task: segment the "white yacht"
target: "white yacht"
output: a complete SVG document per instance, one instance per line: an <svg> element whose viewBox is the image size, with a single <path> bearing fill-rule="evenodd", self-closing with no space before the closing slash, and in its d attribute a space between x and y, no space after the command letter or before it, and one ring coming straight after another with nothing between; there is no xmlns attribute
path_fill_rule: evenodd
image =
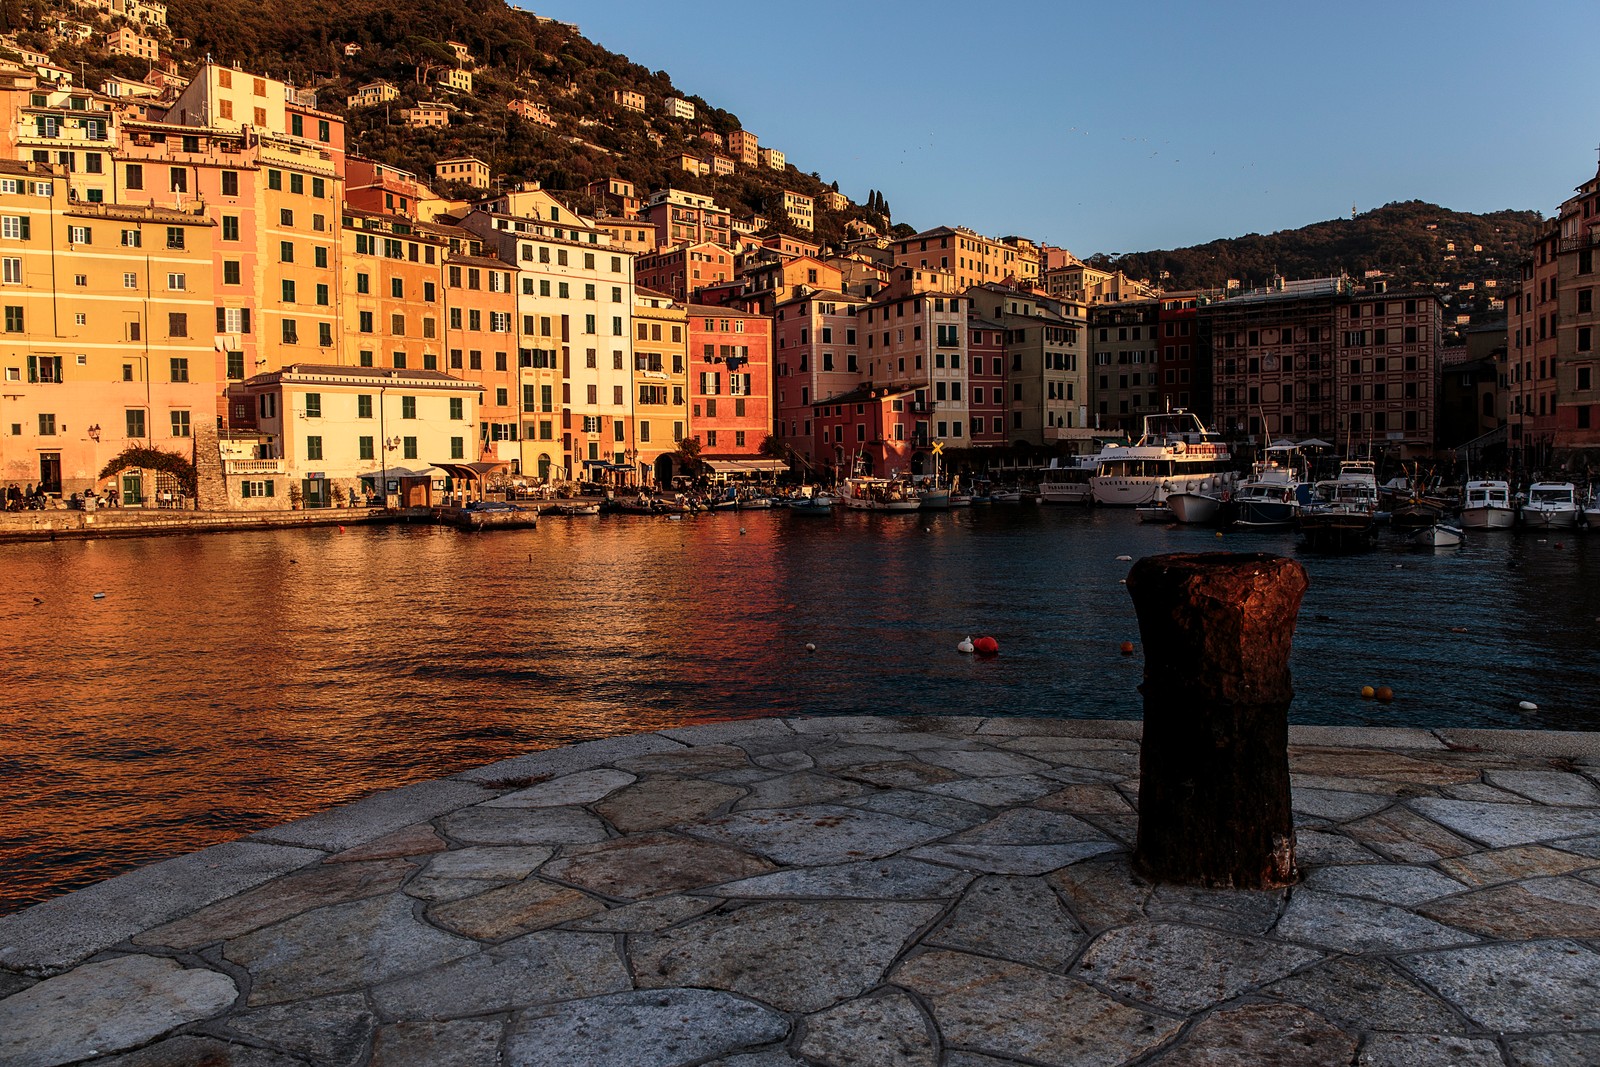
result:
<svg viewBox="0 0 1600 1067"><path fill-rule="evenodd" d="M1537 528L1569 529L1577 527L1580 512L1575 484L1568 482L1536 482L1529 486L1527 499L1522 508L1522 518L1526 526Z"/></svg>
<svg viewBox="0 0 1600 1067"><path fill-rule="evenodd" d="M1100 454L1092 454L1053 460L1048 468L1042 472L1038 490L1040 504L1087 504L1092 502L1090 480L1098 470Z"/></svg>
<svg viewBox="0 0 1600 1067"><path fill-rule="evenodd" d="M1264 457L1253 465L1251 475L1242 481L1232 493L1238 512L1235 525L1253 528L1284 528L1293 526L1302 507L1312 501L1311 485L1305 473L1305 459L1294 445L1271 445L1265 451Z"/></svg>
<svg viewBox="0 0 1600 1067"><path fill-rule="evenodd" d="M1099 456L1098 470L1089 480L1094 503L1135 507L1154 503L1159 485L1211 479L1218 493L1231 490L1237 478L1228 444L1205 427L1199 418L1183 408L1144 417L1144 432L1133 445L1125 447L1108 446Z"/></svg>
<svg viewBox="0 0 1600 1067"><path fill-rule="evenodd" d="M1512 503L1509 483L1504 480L1469 480L1466 486L1459 524L1465 529L1508 529L1514 524L1515 510Z"/></svg>

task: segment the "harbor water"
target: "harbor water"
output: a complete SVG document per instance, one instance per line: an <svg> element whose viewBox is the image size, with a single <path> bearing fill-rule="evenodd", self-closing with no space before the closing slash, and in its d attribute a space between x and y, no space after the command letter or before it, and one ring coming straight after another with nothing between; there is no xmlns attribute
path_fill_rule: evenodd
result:
<svg viewBox="0 0 1600 1067"><path fill-rule="evenodd" d="M436 527L334 528L9 546L0 555L0 913L162 858L194 850L378 791L542 747L728 717L812 713L960 714L1138 718L1141 658L1118 650L1140 636L1123 580L1133 558L1164 551L1296 551L1293 534L1243 534L1139 524L1129 511L1024 505L936 513L795 515L777 509L671 520L646 517L548 518L537 530L470 535ZM1420 551L1384 541L1370 554L1300 558L1312 577L1294 642L1294 723L1600 729L1600 533L1478 533L1459 549ZM987 634L1000 643L997 659L957 653L961 638ZM1392 687L1392 705L1361 700L1362 685Z"/></svg>

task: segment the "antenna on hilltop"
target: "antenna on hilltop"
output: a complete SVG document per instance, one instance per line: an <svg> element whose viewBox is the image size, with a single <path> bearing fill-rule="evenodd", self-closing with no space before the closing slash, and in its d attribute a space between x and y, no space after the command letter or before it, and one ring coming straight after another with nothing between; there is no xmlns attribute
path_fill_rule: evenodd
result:
<svg viewBox="0 0 1600 1067"><path fill-rule="evenodd" d="M1357 216L1357 206L1354 200L1352 203L1351 215L1351 219L1354 220Z"/></svg>

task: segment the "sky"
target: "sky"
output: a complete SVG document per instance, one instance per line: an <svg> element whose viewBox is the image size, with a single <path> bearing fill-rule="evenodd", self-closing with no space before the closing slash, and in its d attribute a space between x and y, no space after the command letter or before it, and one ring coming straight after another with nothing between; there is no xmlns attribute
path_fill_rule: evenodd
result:
<svg viewBox="0 0 1600 1067"><path fill-rule="evenodd" d="M687 0L671 4L593 0L523 0L519 6L577 25L587 38L652 70L668 71L679 89L724 109L804 172L815 172L859 203L873 187L887 195L895 220L915 226L964 225L992 237L1020 234L1089 255L1186 246L1217 238L1288 229L1403 200L1420 199L1465 212L1531 208L1549 215L1577 184L1595 175L1600 137L1600 66L1591 53L1600 35L1600 2L1555 0L1522 4L1421 0L1090 4L1069 0L987 3Z"/></svg>

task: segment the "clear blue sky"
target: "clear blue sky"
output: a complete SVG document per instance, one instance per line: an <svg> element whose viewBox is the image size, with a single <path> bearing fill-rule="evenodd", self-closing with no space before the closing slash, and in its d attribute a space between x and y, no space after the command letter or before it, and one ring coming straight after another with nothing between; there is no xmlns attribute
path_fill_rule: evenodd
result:
<svg viewBox="0 0 1600 1067"><path fill-rule="evenodd" d="M872 187L886 194L898 223L966 225L994 237L1018 232L1083 254L1181 246L1221 237L1291 228L1400 200L1421 199L1459 210L1533 209L1549 214L1576 184L1595 174L1600 136L1600 3L1590 0L1508 5L1483 2L1259 2L1084 4L1070 1L867 3L820 0L797 4L680 0L679 4L527 0L537 13L576 23L588 38L674 80L680 89L725 109L804 172L815 171L859 202Z"/></svg>

